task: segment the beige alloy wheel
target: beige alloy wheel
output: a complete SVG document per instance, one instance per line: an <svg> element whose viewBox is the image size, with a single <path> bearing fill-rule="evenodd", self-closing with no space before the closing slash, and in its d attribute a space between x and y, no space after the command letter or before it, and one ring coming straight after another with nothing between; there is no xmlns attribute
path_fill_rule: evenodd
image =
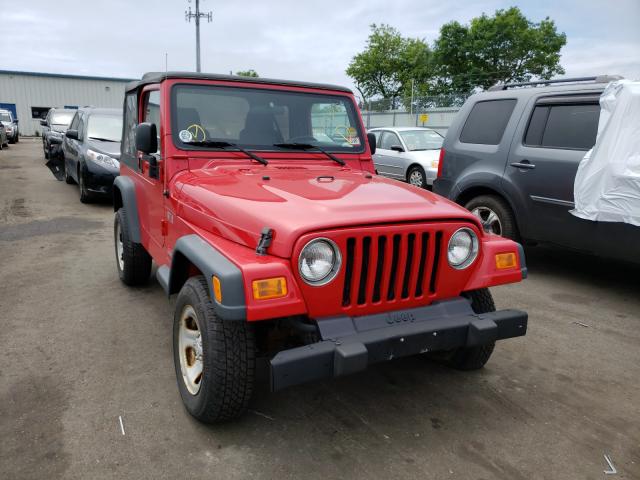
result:
<svg viewBox="0 0 640 480"><path fill-rule="evenodd" d="M203 353L201 329L200 330L197 315L194 308L190 305L185 305L181 313L180 320L178 342L180 366L182 376L184 384L188 391L192 395L197 395L200 389L203 373Z"/></svg>

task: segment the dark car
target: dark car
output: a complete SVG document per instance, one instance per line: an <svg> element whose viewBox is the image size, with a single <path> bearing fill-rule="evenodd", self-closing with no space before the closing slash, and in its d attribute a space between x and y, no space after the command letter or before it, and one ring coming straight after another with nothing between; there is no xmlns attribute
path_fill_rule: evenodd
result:
<svg viewBox="0 0 640 480"><path fill-rule="evenodd" d="M445 138L439 169L440 174L434 185L434 191L464 206L481 219L486 231L529 243L546 242L606 257L640 263L640 228L624 223L590 221L579 218L569 213L574 207L574 181L580 161L595 144L600 113L599 98L608 82L620 77L595 77L499 85L469 98L456 117Z"/></svg>
<svg viewBox="0 0 640 480"><path fill-rule="evenodd" d="M43 128L42 135L44 158L49 159L58 158L61 152L61 146L65 133L69 126L76 112L74 109L51 108L44 119L39 122Z"/></svg>
<svg viewBox="0 0 640 480"><path fill-rule="evenodd" d="M122 109L92 108L81 108L76 113L66 133L62 147L64 158L65 179L67 183L78 183L80 192L80 202L87 203L97 196L111 197L113 182L119 171L120 145L122 133Z"/></svg>
<svg viewBox="0 0 640 480"><path fill-rule="evenodd" d="M14 115L12 111L4 109L0 109L0 121L3 125L8 138L9 143L17 143L19 140L19 136L18 119L14 117Z"/></svg>

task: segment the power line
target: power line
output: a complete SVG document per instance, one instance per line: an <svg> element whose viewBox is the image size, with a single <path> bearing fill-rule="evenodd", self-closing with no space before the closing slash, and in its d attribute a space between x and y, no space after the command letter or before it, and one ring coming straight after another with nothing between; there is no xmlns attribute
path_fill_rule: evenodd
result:
<svg viewBox="0 0 640 480"><path fill-rule="evenodd" d="M211 11L204 13L200 11L200 0L195 0L195 12L192 12L190 5L188 11L185 11L185 20L191 23L191 18L195 18L196 34L196 71L201 73L200 48L200 18L206 18L208 23L212 23L212 13ZM190 4L192 0L188 0Z"/></svg>

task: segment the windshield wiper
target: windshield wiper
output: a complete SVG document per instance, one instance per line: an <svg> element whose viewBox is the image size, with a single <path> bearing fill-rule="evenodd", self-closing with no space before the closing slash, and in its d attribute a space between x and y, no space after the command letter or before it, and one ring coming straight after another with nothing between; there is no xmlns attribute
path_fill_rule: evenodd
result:
<svg viewBox="0 0 640 480"><path fill-rule="evenodd" d="M345 165L345 162L341 159L335 156L329 152L318 146L310 144L300 143L295 142L291 143L277 143L272 146L288 149L311 150L316 150L322 153L332 160L343 166Z"/></svg>
<svg viewBox="0 0 640 480"><path fill-rule="evenodd" d="M197 141L193 142L184 142L188 145L208 147L215 148L219 148L225 150L229 148L233 148L237 151L241 152L253 159L266 166L268 164L267 160L237 145L236 144L224 141Z"/></svg>
<svg viewBox="0 0 640 480"><path fill-rule="evenodd" d="M90 137L88 138L101 141L112 142L118 142L118 140L109 139L100 137Z"/></svg>

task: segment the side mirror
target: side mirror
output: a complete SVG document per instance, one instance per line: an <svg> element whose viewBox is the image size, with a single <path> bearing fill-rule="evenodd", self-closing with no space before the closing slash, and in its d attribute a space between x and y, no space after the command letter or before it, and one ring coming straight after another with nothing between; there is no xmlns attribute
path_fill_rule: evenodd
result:
<svg viewBox="0 0 640 480"><path fill-rule="evenodd" d="M372 133L367 133L367 138L371 152L372 155L375 154L377 147L377 143L376 136Z"/></svg>
<svg viewBox="0 0 640 480"><path fill-rule="evenodd" d="M46 120L40 120L40 125L45 126L47 126L47 124ZM17 124L17 121L16 122Z"/></svg>
<svg viewBox="0 0 640 480"><path fill-rule="evenodd" d="M404 152L404 148L402 146L398 145L393 145L389 148L393 151L399 152L400 153Z"/></svg>
<svg viewBox="0 0 640 480"><path fill-rule="evenodd" d="M19 123L19 120L18 119L14 119L14 123L17 124Z"/></svg>
<svg viewBox="0 0 640 480"><path fill-rule="evenodd" d="M72 129L65 131L65 136L70 139L78 140L79 139L78 130L70 130Z"/></svg>
<svg viewBox="0 0 640 480"><path fill-rule="evenodd" d="M145 122L137 125L135 133L136 141L136 149L146 154L154 153L158 150L157 139L157 130L155 124Z"/></svg>

